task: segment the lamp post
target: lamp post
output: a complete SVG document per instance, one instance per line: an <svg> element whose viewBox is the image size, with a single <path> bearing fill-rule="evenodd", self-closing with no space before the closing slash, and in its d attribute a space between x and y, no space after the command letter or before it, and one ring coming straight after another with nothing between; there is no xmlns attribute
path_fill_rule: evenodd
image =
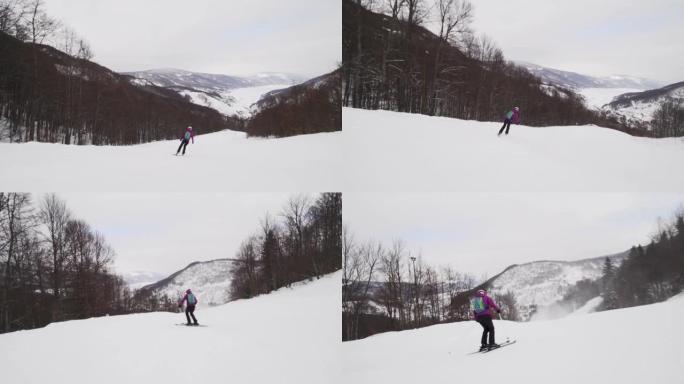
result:
<svg viewBox="0 0 684 384"><path fill-rule="evenodd" d="M414 277L414 289L415 307L414 314L416 326L417 328L419 319L418 316L418 297L417 280L417 276L416 272L415 263L416 257L411 256L410 259L411 259L413 263Z"/></svg>

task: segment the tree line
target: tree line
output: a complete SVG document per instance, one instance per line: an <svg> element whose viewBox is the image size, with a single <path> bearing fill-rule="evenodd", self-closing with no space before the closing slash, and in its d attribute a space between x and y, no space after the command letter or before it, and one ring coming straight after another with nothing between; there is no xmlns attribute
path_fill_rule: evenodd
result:
<svg viewBox="0 0 684 384"><path fill-rule="evenodd" d="M545 84L525 69L505 61L503 53L487 36L477 36L470 27L474 16L471 4L466 0L343 0L343 105L356 108L389 110L483 121L502 121L504 113L514 106L520 106L525 124L542 126L555 125L596 124L632 132L614 120L589 110L584 106L582 98L570 90ZM437 17L439 34L433 33L424 27L431 11Z"/></svg>
<svg viewBox="0 0 684 384"><path fill-rule="evenodd" d="M614 309L654 303L663 301L681 292L684 288L684 212L678 212L670 223L663 225L653 237L651 242L646 246L639 245L632 247L627 258L617 267L610 259L606 259L603 269L603 276L601 283L602 309Z"/></svg>
<svg viewBox="0 0 684 384"><path fill-rule="evenodd" d="M230 271L231 285L231 299L242 299L264 294L302 280L316 278L341 269L342 198L341 193L323 193L315 199L304 195L291 198L282 210L278 220L267 214L261 222L259 230L242 243L235 257L236 261Z"/></svg>
<svg viewBox="0 0 684 384"><path fill-rule="evenodd" d="M246 130L249 136L266 137L283 137L324 132L342 131L340 76L340 69L331 73L311 80L305 83L265 95L258 103L258 112L246 122Z"/></svg>
<svg viewBox="0 0 684 384"><path fill-rule="evenodd" d="M9 129L0 138L12 141L37 141L70 144L125 145L180 137L184 128L191 124L201 132L213 132L228 128L241 128L242 122L226 118L213 109L192 104L176 92L151 85L136 86L132 77L118 74L90 61L94 55L87 42L77 36L74 32L46 14L42 0L0 0L0 119L8 121Z"/></svg>
<svg viewBox="0 0 684 384"><path fill-rule="evenodd" d="M681 99L672 98L668 98L658 107L654 113L651 123L651 128L656 137L679 137L684 136L684 105Z"/></svg>
<svg viewBox="0 0 684 384"><path fill-rule="evenodd" d="M0 333L45 326L51 322L131 312L131 295L123 279L112 272L115 253L102 234L93 229L84 221L74 217L64 202L53 194L47 195L34 204L31 195L26 193L0 193Z"/></svg>
<svg viewBox="0 0 684 384"><path fill-rule="evenodd" d="M395 241L389 246L373 241L360 243L345 229L343 235L342 251L343 257L342 305L343 341L363 338L378 333L423 327L445 322L466 321L472 319L469 298L482 286L472 274L460 272L447 265L436 267L425 264L420 255L414 256L401 241ZM513 293L507 293L493 296L502 309L503 315L508 319L517 320L517 310Z"/></svg>

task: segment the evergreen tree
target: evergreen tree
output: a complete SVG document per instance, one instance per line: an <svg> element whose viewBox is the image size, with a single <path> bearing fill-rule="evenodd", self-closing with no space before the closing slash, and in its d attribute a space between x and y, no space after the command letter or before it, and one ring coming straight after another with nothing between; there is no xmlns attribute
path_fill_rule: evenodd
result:
<svg viewBox="0 0 684 384"><path fill-rule="evenodd" d="M606 258L603 268L603 290L602 294L603 300L603 307L607 310L611 309L615 309L619 307L618 297L616 289L615 280L616 282L615 268L610 258Z"/></svg>

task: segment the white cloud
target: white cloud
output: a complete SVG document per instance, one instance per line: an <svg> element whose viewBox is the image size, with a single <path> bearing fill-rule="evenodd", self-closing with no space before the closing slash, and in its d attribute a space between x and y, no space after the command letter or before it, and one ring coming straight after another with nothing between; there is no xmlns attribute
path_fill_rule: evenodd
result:
<svg viewBox="0 0 684 384"><path fill-rule="evenodd" d="M261 219L269 212L275 218L290 196L286 194L188 193L129 194L113 193L58 193L59 197L65 199L74 216L87 222L94 229L102 233L117 253L115 265L118 272L147 271L171 273L184 267L191 262L234 257L241 242L257 231ZM40 199L43 195L34 195L34 199Z"/></svg>
<svg viewBox="0 0 684 384"><path fill-rule="evenodd" d="M525 0L510 1L500 0L473 1L475 9L475 29L490 36L503 50L507 58L527 61L560 69L595 75L625 74L642 76L670 83L684 80L681 70L684 66L684 25L681 21L681 16L684 12L684 2L677 0L657 0L646 2L615 0L592 1L588 0L565 1Z"/></svg>
<svg viewBox="0 0 684 384"><path fill-rule="evenodd" d="M91 43L96 56L94 61L118 71L127 71L157 68L178 68L202 72L244 75L267 71L291 72L311 76L319 75L332 70L341 59L341 7L338 0L301 0L290 2L275 0L232 0L228 1L212 0L183 1L179 0L151 0L139 1L129 0L107 1L69 0L46 0L46 6L49 13L74 29Z"/></svg>
<svg viewBox="0 0 684 384"><path fill-rule="evenodd" d="M344 193L344 221L358 240L377 240L388 244L400 238L413 253L420 252L427 263L436 265L449 264L465 272L494 275L509 265L543 259L562 260L576 260L624 251L636 243L647 242L657 225L658 216L667 220L684 201L683 194L654 194L500 193L476 194L470 193L398 194Z"/></svg>

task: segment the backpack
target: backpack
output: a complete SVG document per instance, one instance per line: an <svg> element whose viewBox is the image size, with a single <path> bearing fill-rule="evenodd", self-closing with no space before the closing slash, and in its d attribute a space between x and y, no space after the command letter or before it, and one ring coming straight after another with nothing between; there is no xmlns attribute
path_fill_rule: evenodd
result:
<svg viewBox="0 0 684 384"><path fill-rule="evenodd" d="M195 305L197 302L197 300L193 293L191 293L187 295L187 301L188 305Z"/></svg>
<svg viewBox="0 0 684 384"><path fill-rule="evenodd" d="M470 299L470 302L471 310L475 312L475 314L481 314L488 310L488 306L487 306L483 297L478 296Z"/></svg>
<svg viewBox="0 0 684 384"><path fill-rule="evenodd" d="M184 136L185 138L185 140L189 140L191 136L191 133L188 131L186 131Z"/></svg>
<svg viewBox="0 0 684 384"><path fill-rule="evenodd" d="M509 111L508 113L507 111L506 117L507 119L511 119L513 117L514 113L513 111Z"/></svg>

